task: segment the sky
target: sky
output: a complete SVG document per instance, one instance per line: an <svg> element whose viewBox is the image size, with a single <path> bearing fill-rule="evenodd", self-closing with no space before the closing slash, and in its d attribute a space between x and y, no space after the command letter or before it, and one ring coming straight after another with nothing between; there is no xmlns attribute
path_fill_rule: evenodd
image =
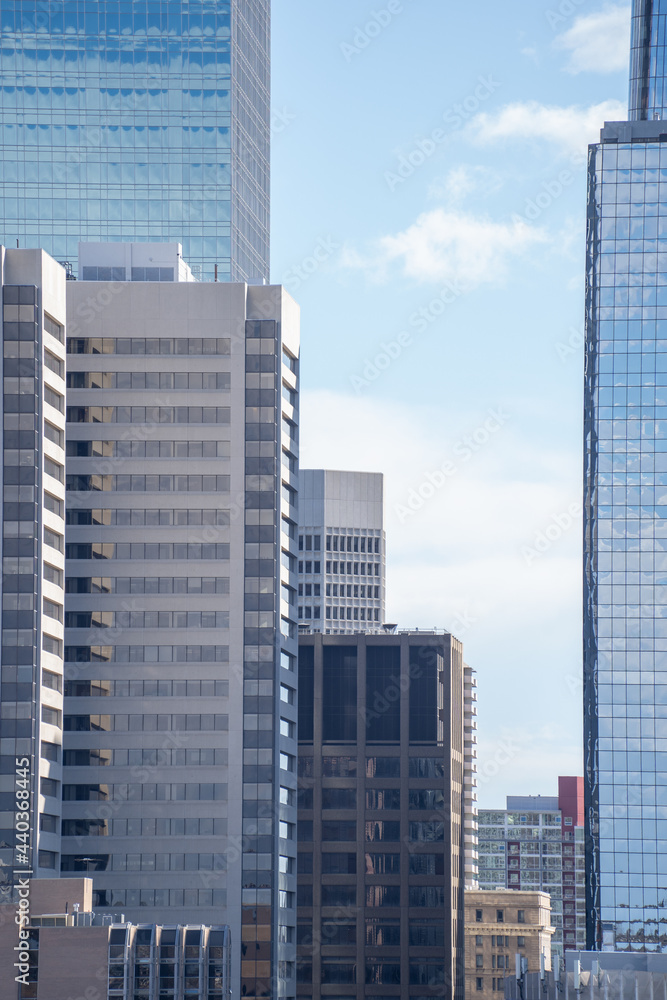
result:
<svg viewBox="0 0 667 1000"><path fill-rule="evenodd" d="M387 550L387 619L405 628L446 628L463 641L465 660L477 671L479 806L503 808L507 794L556 794L558 774L582 774L582 575L581 544L584 272L587 144L596 140L604 120L627 119L630 7L596 0L518 0L465 4L442 0L336 0L273 0L272 281L284 283L301 307L301 465L307 467L381 471L385 476Z"/></svg>

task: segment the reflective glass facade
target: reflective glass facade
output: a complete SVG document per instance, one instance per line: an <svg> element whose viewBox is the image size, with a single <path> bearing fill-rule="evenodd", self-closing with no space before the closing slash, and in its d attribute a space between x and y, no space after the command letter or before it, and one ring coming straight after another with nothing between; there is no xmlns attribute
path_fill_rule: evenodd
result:
<svg viewBox="0 0 667 1000"><path fill-rule="evenodd" d="M589 149L586 304L584 570L584 723L588 947L636 951L667 951L667 572L667 150L664 67L667 2L635 0L633 14L630 121L605 124L600 142Z"/></svg>
<svg viewBox="0 0 667 1000"><path fill-rule="evenodd" d="M43 248L55 258L76 265L77 241L178 241L197 277L212 281L217 264L219 280L268 279L269 174L269 0L94 0L65 0L59 3L4 0L0 3L0 209L2 245Z"/></svg>
<svg viewBox="0 0 667 1000"><path fill-rule="evenodd" d="M585 754L588 826L588 946L614 944L621 950L667 950L667 728L667 462L667 144L659 134L662 122L605 127L600 144L590 148L587 266L585 569Z"/></svg>
<svg viewBox="0 0 667 1000"><path fill-rule="evenodd" d="M666 79L667 59L667 0L634 0L633 9L631 64L630 73L630 120L664 119L667 109L667 83Z"/></svg>

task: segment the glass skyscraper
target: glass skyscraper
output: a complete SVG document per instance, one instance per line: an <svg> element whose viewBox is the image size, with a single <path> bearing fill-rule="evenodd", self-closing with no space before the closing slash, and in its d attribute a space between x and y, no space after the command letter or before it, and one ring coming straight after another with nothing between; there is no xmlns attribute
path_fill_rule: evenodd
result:
<svg viewBox="0 0 667 1000"><path fill-rule="evenodd" d="M636 951L667 951L667 127L664 101L667 0L634 0L630 108L630 121L606 123L599 143L590 147L587 240L585 422L585 489L584 658L588 948Z"/></svg>
<svg viewBox="0 0 667 1000"><path fill-rule="evenodd" d="M269 86L270 0L20 0L0 0L0 245L39 248L75 267L78 241L179 242L197 277L213 281L217 265L218 280L269 279Z"/></svg>

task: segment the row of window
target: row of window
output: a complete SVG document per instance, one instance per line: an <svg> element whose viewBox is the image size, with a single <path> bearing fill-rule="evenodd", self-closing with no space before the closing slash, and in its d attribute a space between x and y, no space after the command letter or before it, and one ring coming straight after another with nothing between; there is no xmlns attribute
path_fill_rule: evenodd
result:
<svg viewBox="0 0 667 1000"><path fill-rule="evenodd" d="M230 475L188 475L100 474L69 474L66 478L66 491L85 492L97 491L104 492L209 492L228 493L230 489ZM55 467L58 465L45 457L45 472L48 472L47 461Z"/></svg>
<svg viewBox="0 0 667 1000"><path fill-rule="evenodd" d="M399 875L401 870L400 861L401 853L373 852L364 854L364 870L367 875ZM357 853L347 852L332 852L324 851L321 856L321 864L322 874L357 874ZM428 876L444 875L444 855L440 853L419 854L409 853L409 873L413 875ZM313 874L313 854L309 852L299 851L298 860L298 874Z"/></svg>
<svg viewBox="0 0 667 1000"><path fill-rule="evenodd" d="M297 944L301 946L342 945L356 945L356 920L339 917L333 920L327 916L322 918L320 935L316 937L313 931L312 922L306 921L300 913L297 925ZM367 917L365 921L365 945L372 947L384 947L401 948L401 932L400 919L388 917ZM408 925L408 944L417 947L443 947L445 943L445 922L441 919L416 919L411 916Z"/></svg>
<svg viewBox="0 0 667 1000"><path fill-rule="evenodd" d="M113 559L126 560L130 559L145 560L163 559L168 560L229 560L230 547L229 543L163 542L81 542L66 544L66 559ZM44 539L47 544L52 544L47 539L47 531L50 536L57 534L44 527ZM55 537L62 540L62 536L58 535ZM57 543L52 547L58 547Z"/></svg>
<svg viewBox="0 0 667 1000"><path fill-rule="evenodd" d="M149 508L134 508L117 508L68 509L66 513L66 524L71 525L131 526L222 526L231 524L230 512L228 509L208 508L204 509L192 508L179 509Z"/></svg>
<svg viewBox="0 0 667 1000"><path fill-rule="evenodd" d="M131 801L227 801L228 787L226 783L199 783L193 782L167 783L135 782L137 783L82 784L74 783L62 785L62 801L110 801L114 800ZM61 784L51 779L42 778L39 783L50 782L52 787ZM51 794L41 789L44 795Z"/></svg>
<svg viewBox="0 0 667 1000"><path fill-rule="evenodd" d="M338 810L357 809L357 795L356 788L322 788L321 805L322 810L334 809ZM446 802L443 789L410 789L408 793L409 798L408 805L409 809L426 810L441 810ZM383 789L382 788L366 789L366 808L376 810L400 810L400 788ZM297 795L297 801L299 809L313 809L313 788L299 788Z"/></svg>
<svg viewBox="0 0 667 1000"><path fill-rule="evenodd" d="M407 905L413 907L442 908L446 905L448 898L448 890L443 886L409 886ZM369 907L401 907L401 886L366 885L364 893L364 906ZM353 907L357 905L357 889L355 885L321 885L321 906ZM313 907L313 885L304 884L297 887L297 906Z"/></svg>
<svg viewBox="0 0 667 1000"><path fill-rule="evenodd" d="M65 616L65 626L69 628L132 628L145 629L212 628L229 629L229 611L72 611L68 611ZM44 606L45 614L50 614ZM61 616L58 620L63 621Z"/></svg>
<svg viewBox="0 0 667 1000"><path fill-rule="evenodd" d="M113 890L98 890L94 897L94 906L106 908L122 906L133 907L185 907L189 908L198 907L226 907L227 897L226 889L115 889Z"/></svg>
<svg viewBox="0 0 667 1000"><path fill-rule="evenodd" d="M66 819L62 821L62 836L87 836L140 837L152 836L210 836L227 834L227 818L195 817L180 818L154 817L153 818L117 819L110 820L102 819Z"/></svg>
<svg viewBox="0 0 667 1000"><path fill-rule="evenodd" d="M379 586L370 586L354 584L341 585L326 583L326 596L338 597L340 592L340 597L370 599L379 599L380 595L380 590Z"/></svg>
<svg viewBox="0 0 667 1000"><path fill-rule="evenodd" d="M357 841L357 823L353 820L323 820L321 824L321 841L326 842L336 842ZM366 842L379 842L384 841L401 842L400 821L369 820L364 823L364 838ZM445 823L437 821L428 821L416 822L408 822L408 840L412 842L422 842L426 843L445 842ZM313 821L299 820L298 827L298 841L313 842Z"/></svg>
<svg viewBox="0 0 667 1000"><path fill-rule="evenodd" d="M346 755L324 755L321 759L321 777L357 777L357 757ZM445 765L441 757L427 757L415 756L408 759L408 777L421 778L445 778ZM365 760L365 772L367 778L400 778L401 757L367 756ZM315 761L313 757L299 754L299 777L315 777Z"/></svg>
<svg viewBox="0 0 667 1000"><path fill-rule="evenodd" d="M379 608L369 608L349 607L347 608L326 606L326 620L368 621L379 622ZM374 589L379 592L379 588ZM369 591L373 588L368 587Z"/></svg>
<svg viewBox="0 0 667 1000"><path fill-rule="evenodd" d="M491 969L510 969L510 955L494 955L491 956ZM476 969L483 969L485 964L484 961L484 956L481 954L476 954Z"/></svg>
<svg viewBox="0 0 667 1000"><path fill-rule="evenodd" d="M326 550L336 552L375 552L376 554L380 552L380 537L350 536L327 535L326 540Z"/></svg>
<svg viewBox="0 0 667 1000"><path fill-rule="evenodd" d="M115 680L87 679L85 680L66 680L65 685L65 697L95 697L104 696L127 697L163 697L167 696L184 697L229 697L229 680Z"/></svg>
<svg viewBox="0 0 667 1000"><path fill-rule="evenodd" d="M483 908L477 908L475 911L475 918L476 922L484 922L485 919L490 921L493 920L497 923L514 922L514 911L508 911L499 908L495 910L495 917L487 913L487 917L485 918ZM516 923L525 923L525 909L518 909L516 912Z"/></svg>
<svg viewBox="0 0 667 1000"><path fill-rule="evenodd" d="M64 715L64 732L154 732L158 731L181 732L229 731L229 715L213 714L147 714L92 714Z"/></svg>
<svg viewBox="0 0 667 1000"><path fill-rule="evenodd" d="M380 563L335 562L326 561L326 573L336 575L372 576L370 575L380 576ZM319 570L314 569L313 572L318 574Z"/></svg>
<svg viewBox="0 0 667 1000"><path fill-rule="evenodd" d="M83 857L79 855L63 854L61 858L61 871L71 872L76 871L115 871L119 872L132 871L227 871L227 859L225 854L203 853L177 853L173 854L163 853L147 854L121 854L99 855L91 857Z"/></svg>
<svg viewBox="0 0 667 1000"><path fill-rule="evenodd" d="M67 406L67 423L116 423L161 425L168 424L208 424L229 425L231 417L230 407L198 406ZM47 402L52 401L44 395ZM19 397L5 397L10 399Z"/></svg>
<svg viewBox="0 0 667 1000"><path fill-rule="evenodd" d="M231 374L227 372L159 372L132 371L122 372L100 372L76 371L67 373L67 389L99 389L186 390L229 390L231 385Z"/></svg>
<svg viewBox="0 0 667 1000"><path fill-rule="evenodd" d="M492 980L492 990L495 992L504 992L504 978L494 978ZM484 990L484 981L483 977L476 977L475 981L476 985L476 991L480 992Z"/></svg>
<svg viewBox="0 0 667 1000"><path fill-rule="evenodd" d="M321 962L321 983L329 985L340 984L357 984L357 965L349 959L323 958ZM436 986L445 984L447 976L444 964L430 964L426 962L410 962L408 969L408 981L410 985ZM367 985L401 985L401 963L389 962L366 962L363 982ZM312 966L309 962L301 961L297 963L297 983L312 983Z"/></svg>
<svg viewBox="0 0 667 1000"><path fill-rule="evenodd" d="M163 594L226 595L230 593L230 577L68 577L65 582L65 589L67 594L91 594L152 595ZM56 570L61 575L60 586L62 586L62 571Z"/></svg>
<svg viewBox="0 0 667 1000"><path fill-rule="evenodd" d="M118 440L67 440L66 453L68 457L128 458L230 458L230 441L211 440L207 441L183 441L122 439Z"/></svg>
<svg viewBox="0 0 667 1000"><path fill-rule="evenodd" d="M227 356L231 354L231 338L67 338L67 352L71 354L122 354L145 355L220 355Z"/></svg>
<svg viewBox="0 0 667 1000"><path fill-rule="evenodd" d="M169 745L158 748L126 749L121 748L109 749L66 749L63 754L63 762L65 766L128 766L132 767L145 766L151 767L162 766L226 766L228 762L228 748L180 748ZM60 747L53 744L46 745L42 742L42 758L58 761ZM53 756L54 748L58 755ZM46 753L53 754L46 757Z"/></svg>
<svg viewBox="0 0 667 1000"><path fill-rule="evenodd" d="M81 645L81 646L65 646L65 661L70 662L118 662L122 663L161 662L229 662L229 647L218 645L157 645L147 646L137 645L127 646Z"/></svg>

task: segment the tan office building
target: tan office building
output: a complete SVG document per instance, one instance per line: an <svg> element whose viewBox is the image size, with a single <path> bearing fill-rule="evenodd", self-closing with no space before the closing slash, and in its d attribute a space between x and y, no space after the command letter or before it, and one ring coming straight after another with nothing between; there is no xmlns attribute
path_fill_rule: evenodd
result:
<svg viewBox="0 0 667 1000"><path fill-rule="evenodd" d="M546 971L551 969L551 938L554 932L551 926L551 897L543 891L492 890L465 890L465 960L466 1000L490 1000L504 994L504 977L515 974L517 953L526 959L529 972L539 972L543 955Z"/></svg>

